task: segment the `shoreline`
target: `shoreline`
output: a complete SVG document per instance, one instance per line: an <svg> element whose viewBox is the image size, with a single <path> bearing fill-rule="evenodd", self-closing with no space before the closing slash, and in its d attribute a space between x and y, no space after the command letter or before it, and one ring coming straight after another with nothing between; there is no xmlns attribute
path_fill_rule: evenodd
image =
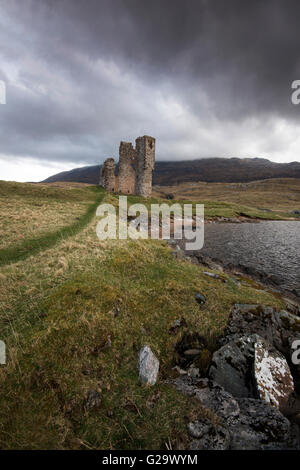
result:
<svg viewBox="0 0 300 470"><path fill-rule="evenodd" d="M185 244L185 240L176 240L171 238L168 242L172 249L174 254L176 257L188 260L195 264L201 265L211 270L223 272L231 277L234 282L238 282L242 285L246 286L253 287L259 290L265 290L282 299L289 305L291 310L294 313L300 314L300 296L290 290L280 287L276 277L250 267L241 265L234 265L230 262L225 261L207 256L200 251L186 251L183 246Z"/></svg>
<svg viewBox="0 0 300 470"><path fill-rule="evenodd" d="M280 219L264 218L252 217L245 215L240 215L242 216L232 217L212 217L204 221L205 224L209 224L216 223L214 224L233 223L250 223L271 222L300 222L300 218L284 218Z"/></svg>

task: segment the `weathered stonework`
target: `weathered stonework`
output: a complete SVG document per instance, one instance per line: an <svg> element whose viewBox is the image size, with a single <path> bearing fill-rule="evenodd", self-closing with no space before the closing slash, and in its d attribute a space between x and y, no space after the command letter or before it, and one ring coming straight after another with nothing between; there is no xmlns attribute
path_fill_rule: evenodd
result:
<svg viewBox="0 0 300 470"><path fill-rule="evenodd" d="M138 195L145 197L150 197L152 190L152 173L154 169L155 159L155 138L148 136L144 136L136 139L136 149L138 157L137 166L136 193Z"/></svg>
<svg viewBox="0 0 300 470"><path fill-rule="evenodd" d="M115 164L114 159L110 158L105 161L101 169L100 184L108 191L118 191L124 194L134 194L146 197L151 196L152 188L152 174L155 162L155 138L148 136L145 136L136 138L136 149L130 142L120 142L119 155L118 174L115 176Z"/></svg>
<svg viewBox="0 0 300 470"><path fill-rule="evenodd" d="M121 142L119 149L119 166L118 170L119 184L119 192L126 194L135 194L136 180L136 151L133 147L131 143L125 142Z"/></svg>
<svg viewBox="0 0 300 470"><path fill-rule="evenodd" d="M107 158L101 167L100 180L99 184L104 187L107 191L112 192L116 190L115 166L115 162L113 158Z"/></svg>

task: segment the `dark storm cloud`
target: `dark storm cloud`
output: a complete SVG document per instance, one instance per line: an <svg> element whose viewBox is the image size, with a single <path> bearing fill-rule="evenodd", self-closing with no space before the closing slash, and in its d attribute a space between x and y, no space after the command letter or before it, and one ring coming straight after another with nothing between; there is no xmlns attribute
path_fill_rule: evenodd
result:
<svg viewBox="0 0 300 470"><path fill-rule="evenodd" d="M299 123L299 109L290 102L291 82L300 77L299 36L300 5L298 1L194 0L90 0L86 1L68 0L22 0L8 2L0 0L0 78L8 83L8 104L0 109L0 154L10 156L28 156L48 160L95 163L110 154L116 154L119 139L131 139L142 133L154 134L158 139L158 158L186 158L206 156L242 156L240 152L255 156L257 152L268 152L267 156L285 159L296 158L298 143L290 144Z"/></svg>
<svg viewBox="0 0 300 470"><path fill-rule="evenodd" d="M122 61L138 73L150 74L154 81L164 75L176 82L179 78L188 85L197 87L200 81L210 93L216 97L216 108L222 110L224 100L226 107L230 105L230 116L245 112L266 111L296 113L289 101L290 92L289 85L300 74L299 39L300 4L296 1L284 0L234 0L190 0L186 2L181 0L153 0L149 2L138 0L73 2L50 2L52 13L61 17L60 30L61 40L73 45L95 59L100 55ZM55 19L54 28L58 24Z"/></svg>

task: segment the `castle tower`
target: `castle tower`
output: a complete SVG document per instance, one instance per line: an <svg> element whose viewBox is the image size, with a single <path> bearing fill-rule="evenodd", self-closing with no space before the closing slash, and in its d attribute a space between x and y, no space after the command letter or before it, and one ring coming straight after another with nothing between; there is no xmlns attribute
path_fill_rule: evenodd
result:
<svg viewBox="0 0 300 470"><path fill-rule="evenodd" d="M100 180L99 184L104 187L107 191L112 192L116 190L115 166L115 162L113 158L109 158L107 159L106 159L102 166L100 176Z"/></svg>
<svg viewBox="0 0 300 470"><path fill-rule="evenodd" d="M119 149L119 164L118 171L119 191L124 194L135 194L136 176L136 152L131 143L121 141Z"/></svg>
<svg viewBox="0 0 300 470"><path fill-rule="evenodd" d="M152 173L154 169L155 161L155 138L148 136L144 136L136 139L137 168L135 194L145 197L150 197L152 192Z"/></svg>

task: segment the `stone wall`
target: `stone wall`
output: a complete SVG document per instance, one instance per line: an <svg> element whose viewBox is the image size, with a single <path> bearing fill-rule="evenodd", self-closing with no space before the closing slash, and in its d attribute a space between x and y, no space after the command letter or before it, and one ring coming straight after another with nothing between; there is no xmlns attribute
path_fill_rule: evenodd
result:
<svg viewBox="0 0 300 470"><path fill-rule="evenodd" d="M115 168L115 162L113 158L110 158L106 159L102 166L100 176L100 180L99 184L104 187L107 191L112 192L116 191L116 187Z"/></svg>
<svg viewBox="0 0 300 470"><path fill-rule="evenodd" d="M124 194L135 194L136 178L136 152L131 143L125 142L121 142L119 149L119 164L118 173L119 187L119 191Z"/></svg>
<svg viewBox="0 0 300 470"><path fill-rule="evenodd" d="M148 136L144 136L136 138L137 165L136 186L136 194L145 197L150 197L152 192L152 173L154 169L155 159L155 138Z"/></svg>

